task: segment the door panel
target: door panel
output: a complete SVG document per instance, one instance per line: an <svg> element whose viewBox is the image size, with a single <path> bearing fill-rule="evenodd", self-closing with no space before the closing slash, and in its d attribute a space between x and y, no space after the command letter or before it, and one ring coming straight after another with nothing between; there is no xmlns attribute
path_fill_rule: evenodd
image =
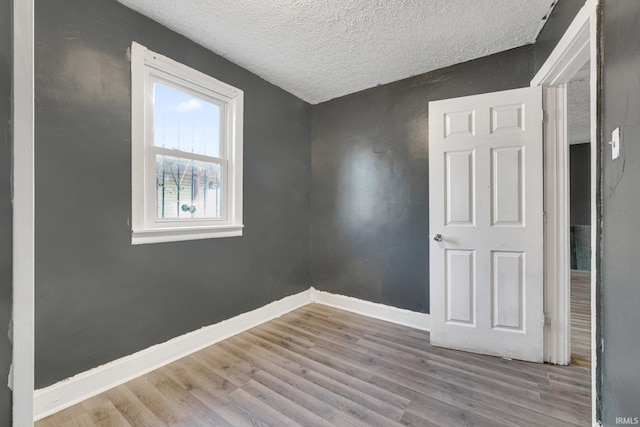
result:
<svg viewBox="0 0 640 427"><path fill-rule="evenodd" d="M493 319L492 328L496 330L500 328L521 331L523 330L523 315L525 310L524 303L524 253L520 252L510 252L492 251L492 315Z"/></svg>
<svg viewBox="0 0 640 427"><path fill-rule="evenodd" d="M523 226L522 220L523 216L523 205L524 201L523 194L524 190L523 185L524 181L523 172L524 148L520 146L514 147L491 149L491 155L492 223L493 226Z"/></svg>
<svg viewBox="0 0 640 427"><path fill-rule="evenodd" d="M542 93L540 88L527 88L433 102L429 103L430 203L430 235L442 234L442 242L432 241L430 252L431 342L435 345L483 353L541 362L543 357L543 219L542 120Z"/></svg>
<svg viewBox="0 0 640 427"><path fill-rule="evenodd" d="M491 115L491 133L510 131L514 131L517 132L525 130L524 125L525 122L524 117L524 104L514 104L512 105L503 105L490 107Z"/></svg>
<svg viewBox="0 0 640 427"><path fill-rule="evenodd" d="M474 221L474 215L473 210L475 203L475 188L473 181L475 174L475 161L473 151L456 152L446 153L446 188L445 192L447 213L447 225L473 225Z"/></svg>
<svg viewBox="0 0 640 427"><path fill-rule="evenodd" d="M447 311L446 318L448 323L469 324L475 324L475 282L474 284L475 272L474 251L464 250L446 250L446 277Z"/></svg>
<svg viewBox="0 0 640 427"><path fill-rule="evenodd" d="M449 112L444 114L445 124L445 132L444 137L446 138L452 136L460 137L463 136L471 136L475 135L475 110L468 110L470 111Z"/></svg>

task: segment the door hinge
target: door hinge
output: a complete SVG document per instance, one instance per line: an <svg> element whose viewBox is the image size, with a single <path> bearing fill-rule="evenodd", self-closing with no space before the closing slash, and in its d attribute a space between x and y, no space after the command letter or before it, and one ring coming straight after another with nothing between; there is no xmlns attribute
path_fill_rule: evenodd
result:
<svg viewBox="0 0 640 427"><path fill-rule="evenodd" d="M544 326L548 328L549 327L551 326L551 317L546 313L544 313L543 316L543 322Z"/></svg>

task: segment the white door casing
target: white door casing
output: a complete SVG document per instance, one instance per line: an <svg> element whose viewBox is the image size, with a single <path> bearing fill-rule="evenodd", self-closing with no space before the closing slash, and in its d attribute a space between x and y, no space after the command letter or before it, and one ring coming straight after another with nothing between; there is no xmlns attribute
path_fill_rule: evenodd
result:
<svg viewBox="0 0 640 427"><path fill-rule="evenodd" d="M591 175L591 269L591 397L592 425L600 425L598 418L598 402L601 397L597 377L599 371L597 294L599 294L598 267L600 256L600 237L598 226L601 222L601 213L598 208L599 200L600 173L599 156L600 151L598 109L599 54L598 37L600 0L587 0L554 49L531 82L531 86L554 86L551 91L563 91L562 86L569 82L586 61L590 59ZM551 265L545 265L548 280L545 286L546 298L550 305L547 311L550 320L545 361L567 365L570 361L570 325L564 320L570 317L570 301L567 297L570 293L570 284L568 280L570 266L566 254L564 263L556 261ZM557 160L553 153L547 153L547 159L545 176L547 189L554 193L546 195L548 223L552 220L557 224L554 228L568 230L569 226L564 204L556 205L555 201L563 201L567 193L566 182L559 180L548 182L555 177L566 176L567 164ZM566 110L556 108L556 112L548 111L547 116L558 123L554 133L550 119L547 127L552 128L545 135L557 137L556 147L551 141L545 141L546 147L553 147L555 152L564 152L567 142L562 140L566 137L562 128L566 119ZM568 253L568 248L563 241L565 236L558 237L553 234L553 227L547 227L545 238L547 245L547 259L553 259L555 253ZM556 282L549 280L560 277Z"/></svg>
<svg viewBox="0 0 640 427"><path fill-rule="evenodd" d="M543 198L542 89L535 87L429 102L429 140L430 232L431 236L430 261L431 341L433 345L542 363L544 341L543 278ZM441 243L433 238L442 235Z"/></svg>

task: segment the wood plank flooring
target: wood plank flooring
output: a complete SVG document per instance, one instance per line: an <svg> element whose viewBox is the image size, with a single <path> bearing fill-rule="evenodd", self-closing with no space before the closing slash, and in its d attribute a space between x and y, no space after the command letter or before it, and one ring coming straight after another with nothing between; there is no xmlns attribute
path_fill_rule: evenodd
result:
<svg viewBox="0 0 640 427"><path fill-rule="evenodd" d="M590 370L577 366L565 367L527 363L431 347L428 333L316 304L311 304L191 355L35 423L37 427L110 426L398 426L590 426Z"/></svg>
<svg viewBox="0 0 640 427"><path fill-rule="evenodd" d="M581 271L571 270L571 342L572 364L576 364L586 367L591 367L591 276L589 271Z"/></svg>

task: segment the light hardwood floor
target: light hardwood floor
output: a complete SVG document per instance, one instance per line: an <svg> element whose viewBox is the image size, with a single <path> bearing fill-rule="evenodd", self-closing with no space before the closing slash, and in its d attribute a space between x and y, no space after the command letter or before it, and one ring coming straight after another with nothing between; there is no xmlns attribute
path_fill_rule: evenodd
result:
<svg viewBox="0 0 640 427"><path fill-rule="evenodd" d="M590 272L586 271L577 271L573 270L571 273L571 343L572 363L587 367L591 366L591 280Z"/></svg>
<svg viewBox="0 0 640 427"><path fill-rule="evenodd" d="M590 370L577 366L562 367L514 361L431 347L428 333L316 304L311 304L191 355L38 422L36 427L97 426L160 426L169 425L192 426L392 426L403 425L426 426L590 426Z"/></svg>

